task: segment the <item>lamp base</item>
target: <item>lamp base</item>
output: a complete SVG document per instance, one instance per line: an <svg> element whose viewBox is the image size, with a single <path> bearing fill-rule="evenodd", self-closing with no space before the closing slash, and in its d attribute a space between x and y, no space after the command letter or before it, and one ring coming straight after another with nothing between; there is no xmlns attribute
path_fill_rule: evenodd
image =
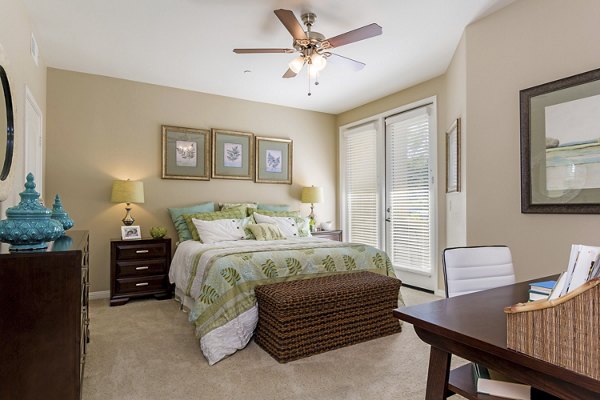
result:
<svg viewBox="0 0 600 400"><path fill-rule="evenodd" d="M315 232L317 230L316 221L316 216L314 213L314 205L315 204L311 203L311 211L308 217L310 220L310 224L309 222L311 232Z"/></svg>
<svg viewBox="0 0 600 400"><path fill-rule="evenodd" d="M131 207L126 207L126 214L122 221L125 226L129 226L134 224L135 220L131 214Z"/></svg>

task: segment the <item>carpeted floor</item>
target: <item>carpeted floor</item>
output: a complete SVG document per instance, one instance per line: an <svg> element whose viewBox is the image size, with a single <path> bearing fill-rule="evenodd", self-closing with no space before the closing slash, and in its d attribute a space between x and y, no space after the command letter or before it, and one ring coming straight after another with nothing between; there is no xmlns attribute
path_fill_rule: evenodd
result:
<svg viewBox="0 0 600 400"><path fill-rule="evenodd" d="M91 341L89 345L83 387L83 400L136 400L239 399L250 400L323 399L327 400L380 399L424 399L429 349L416 335L411 325L405 323L402 333L313 356L286 364L279 364L252 341L246 348L213 366L208 365L201 352L186 314L179 310L179 304L172 300L159 301L151 299L134 301L119 307L109 307L107 300L91 301ZM402 292L407 306L435 300L435 296L402 287Z"/></svg>

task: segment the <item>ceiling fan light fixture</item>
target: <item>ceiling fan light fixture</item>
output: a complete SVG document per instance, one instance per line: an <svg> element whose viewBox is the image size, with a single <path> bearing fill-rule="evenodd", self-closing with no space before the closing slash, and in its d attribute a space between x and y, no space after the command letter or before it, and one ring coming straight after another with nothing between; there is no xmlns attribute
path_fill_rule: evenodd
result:
<svg viewBox="0 0 600 400"><path fill-rule="evenodd" d="M314 53L311 57L311 60L312 68L317 71L320 71L324 69L326 65L327 61L325 57L318 53Z"/></svg>
<svg viewBox="0 0 600 400"><path fill-rule="evenodd" d="M289 68L295 73L297 74L302 68L305 62L304 56L299 56L291 61L289 64Z"/></svg>

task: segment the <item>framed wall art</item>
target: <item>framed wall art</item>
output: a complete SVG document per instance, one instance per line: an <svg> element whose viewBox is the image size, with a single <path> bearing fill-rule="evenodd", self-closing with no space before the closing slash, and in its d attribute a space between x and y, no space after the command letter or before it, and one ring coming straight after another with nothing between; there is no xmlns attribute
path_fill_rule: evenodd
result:
<svg viewBox="0 0 600 400"><path fill-rule="evenodd" d="M446 193L461 192L461 181L460 177L461 165L460 149L461 145L461 119L457 118L450 127L446 133L446 160L447 164L446 173Z"/></svg>
<svg viewBox="0 0 600 400"><path fill-rule="evenodd" d="M210 174L211 156L210 147L210 131L202 129L195 129L162 125L162 179L210 180Z"/></svg>
<svg viewBox="0 0 600 400"><path fill-rule="evenodd" d="M212 178L247 180L252 180L254 175L254 134L247 132L240 132L217 129L212 129Z"/></svg>
<svg viewBox="0 0 600 400"><path fill-rule="evenodd" d="M256 137L255 141L256 153L256 173L255 182L260 183L271 183L292 184L293 147L293 143L291 139L285 139L261 137Z"/></svg>
<svg viewBox="0 0 600 400"><path fill-rule="evenodd" d="M600 213L600 68L591 71L526 89L520 91L521 174L521 212L526 213L572 213L583 214Z"/></svg>

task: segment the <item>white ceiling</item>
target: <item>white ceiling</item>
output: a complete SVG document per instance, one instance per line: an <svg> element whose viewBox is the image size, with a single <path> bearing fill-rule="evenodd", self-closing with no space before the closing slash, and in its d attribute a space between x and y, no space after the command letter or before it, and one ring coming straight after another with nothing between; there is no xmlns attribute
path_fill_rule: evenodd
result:
<svg viewBox="0 0 600 400"><path fill-rule="evenodd" d="M262 0L24 0L34 24L41 53L50 67L102 75L286 106L337 114L444 73L465 28L468 24L513 2L513 0ZM272 12L277 8L291 9L300 20L300 13L311 11L318 15L313 29L329 37L375 22L383 27L383 35L337 48L334 52L366 63L367 67L358 72L330 63L321 74L320 85L312 88L312 96L307 96L308 80L305 70L294 79L281 78L294 54L235 55L232 48L275 47L292 47L292 37Z"/></svg>

